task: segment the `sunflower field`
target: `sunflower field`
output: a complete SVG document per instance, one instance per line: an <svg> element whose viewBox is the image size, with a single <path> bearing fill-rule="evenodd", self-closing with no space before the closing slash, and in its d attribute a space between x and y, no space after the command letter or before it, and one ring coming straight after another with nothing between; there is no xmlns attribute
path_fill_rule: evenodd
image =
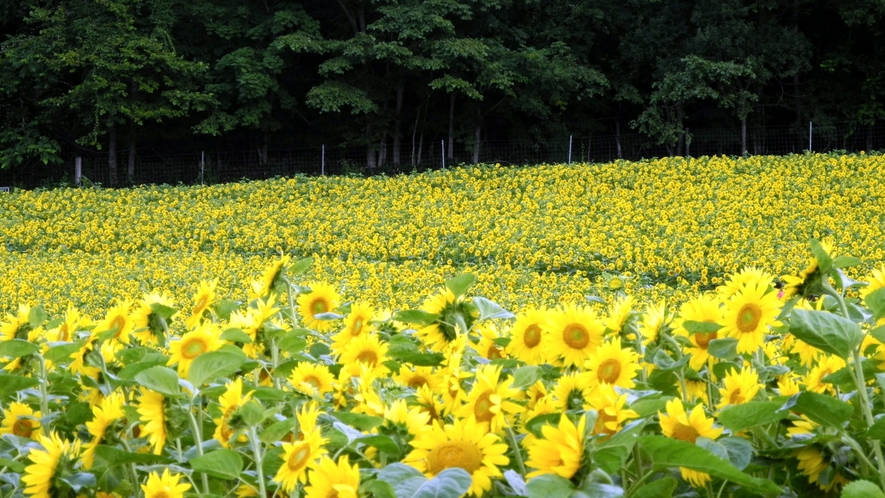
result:
<svg viewBox="0 0 885 498"><path fill-rule="evenodd" d="M885 186L882 155L730 158L716 157L513 168L487 165L395 177L303 177L205 187L155 186L124 190L84 189L18 191L0 196L0 366L0 497L143 497L148 498L277 496L395 498L512 496L631 497L692 496L832 496L885 498Z"/></svg>

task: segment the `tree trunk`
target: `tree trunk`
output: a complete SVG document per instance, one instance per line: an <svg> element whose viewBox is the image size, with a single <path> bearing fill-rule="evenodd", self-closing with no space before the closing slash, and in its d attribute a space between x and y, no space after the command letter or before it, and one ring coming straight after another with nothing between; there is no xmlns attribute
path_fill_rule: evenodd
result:
<svg viewBox="0 0 885 498"><path fill-rule="evenodd" d="M411 162L413 169L416 165L416 145L415 140L417 132L417 129L420 117L420 111L421 107L419 106L417 110L417 114L415 123L412 134L412 153ZM419 150L417 161L420 162L420 152ZM423 133L422 136L423 139Z"/></svg>
<svg viewBox="0 0 885 498"><path fill-rule="evenodd" d="M379 145L378 160L378 167L382 166L386 163L387 155L387 141L385 136L381 141Z"/></svg>
<svg viewBox="0 0 885 498"><path fill-rule="evenodd" d="M376 151L372 149L371 145L367 145L366 154L366 165L368 169L373 169L377 166L376 157ZM371 124L367 122L366 127L366 137L368 140L371 136Z"/></svg>
<svg viewBox="0 0 885 498"><path fill-rule="evenodd" d="M108 139L109 143L108 148L109 183L111 187L116 186L118 174L117 167L117 145L116 128L112 117L109 118Z"/></svg>
<svg viewBox="0 0 885 498"><path fill-rule="evenodd" d="M269 136L269 132L266 128L263 133L262 143L259 147L258 151L259 155L259 161L260 165L265 165L268 161L268 152Z"/></svg>
<svg viewBox="0 0 885 498"><path fill-rule="evenodd" d="M417 164L420 165L421 163L423 144L423 140L424 132L422 131L420 135L418 148L417 157Z"/></svg>
<svg viewBox="0 0 885 498"><path fill-rule="evenodd" d="M135 122L131 120L129 129L128 152L127 177L130 184L134 184L135 170L136 149L135 126Z"/></svg>
<svg viewBox="0 0 885 498"><path fill-rule="evenodd" d="M454 124L455 98L455 94L450 94L450 106L449 119L448 138L447 151L446 155L450 162L453 160L453 146Z"/></svg>
<svg viewBox="0 0 885 498"><path fill-rule="evenodd" d="M396 116L394 129L393 144L392 159L393 165L398 167L401 162L401 143L402 111L404 91L404 86L401 82L397 87L396 110Z"/></svg>
<svg viewBox="0 0 885 498"><path fill-rule="evenodd" d="M473 164L479 164L479 159L481 147L481 126L482 116L481 111L479 107L477 107L477 120L475 128L475 145L473 153Z"/></svg>
<svg viewBox="0 0 885 498"><path fill-rule="evenodd" d="M864 150L869 151L873 150L873 125L869 125L867 128L866 139L866 146Z"/></svg>
<svg viewBox="0 0 885 498"><path fill-rule="evenodd" d="M622 159L622 148L620 138L620 121L616 119L616 145L617 155L618 159Z"/></svg>
<svg viewBox="0 0 885 498"><path fill-rule="evenodd" d="M746 157L748 152L747 143L747 126L746 128L747 120L744 116L741 121L741 141L742 145L741 148L743 157Z"/></svg>

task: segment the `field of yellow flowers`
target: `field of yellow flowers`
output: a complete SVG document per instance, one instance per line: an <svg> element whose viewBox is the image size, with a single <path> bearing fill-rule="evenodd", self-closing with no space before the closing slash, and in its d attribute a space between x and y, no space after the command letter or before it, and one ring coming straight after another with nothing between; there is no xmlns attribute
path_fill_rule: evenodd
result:
<svg viewBox="0 0 885 498"><path fill-rule="evenodd" d="M177 498L184 496L430 497L489 496L655 497L660 496L885 496L885 417L885 185L882 155L725 158L724 157L511 168L480 166L395 177L302 177L206 187L157 186L123 190L77 189L13 192L0 198L0 366L0 496Z"/></svg>

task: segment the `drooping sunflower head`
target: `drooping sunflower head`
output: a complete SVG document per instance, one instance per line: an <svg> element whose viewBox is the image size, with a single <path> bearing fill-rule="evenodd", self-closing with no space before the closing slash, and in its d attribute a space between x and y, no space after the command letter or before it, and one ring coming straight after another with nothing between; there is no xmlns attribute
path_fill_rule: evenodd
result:
<svg viewBox="0 0 885 498"><path fill-rule="evenodd" d="M594 391L589 401L590 406L597 411L597 420L595 425L592 430L592 434L598 434L611 435L619 431L627 420L638 418L639 416L635 411L631 410L627 407L627 394L618 394L613 385L607 384L601 384Z"/></svg>
<svg viewBox="0 0 885 498"><path fill-rule="evenodd" d="M192 328L198 325L203 319L206 313L217 298L216 291L218 279L211 281L201 281L197 291L194 295L193 300L194 304L191 316L186 321L187 328Z"/></svg>
<svg viewBox="0 0 885 498"><path fill-rule="evenodd" d="M80 453L80 440L71 442L64 439L54 432L48 437L41 435L39 439L43 449L32 449L28 456L32 463L26 467L21 481L27 486L24 491L27 495L40 498L48 498L56 496L63 496L67 493L71 493L70 485L64 482L60 477L69 475L73 472Z"/></svg>
<svg viewBox="0 0 885 498"><path fill-rule="evenodd" d="M476 320L478 314L474 306L462 296L456 296L449 288L444 288L438 293L426 299L420 310L440 316L434 322L418 330L417 335L430 350L441 351L449 344L468 331Z"/></svg>
<svg viewBox="0 0 885 498"><path fill-rule="evenodd" d="M331 285L320 283L314 283L309 286L312 291L300 294L297 299L298 311L303 321L304 326L320 332L325 332L331 330L334 326L334 321L318 318L316 316L331 313L340 306L340 296Z"/></svg>
<svg viewBox="0 0 885 498"><path fill-rule="evenodd" d="M6 313L6 320L0 323L0 337L2 340L23 339L27 339L29 333L32 329L29 319L31 310L31 306L27 304L19 304L18 309L16 314Z"/></svg>
<svg viewBox="0 0 885 498"><path fill-rule="evenodd" d="M584 455L584 443L587 418L582 416L576 425L566 414L562 414L558 426L544 425L541 430L544 438L535 439L528 449L528 459L525 464L535 470L527 475L528 479L545 474L555 474L570 480L581 467L581 463Z"/></svg>
<svg viewBox="0 0 885 498"><path fill-rule="evenodd" d="M806 297L810 295L821 295L821 280L826 277L822 275L817 257L813 256L804 270L797 275L788 275L781 277L784 283L782 298L788 299L794 296ZM826 238L820 242L820 246L828 256L832 253L834 242L832 238Z"/></svg>
<svg viewBox="0 0 885 498"><path fill-rule="evenodd" d="M560 377L556 382L550 391L549 396L551 396L554 402L554 406L560 411L575 410L584 410L589 408L589 401L592 394L594 384L588 372L571 372Z"/></svg>
<svg viewBox="0 0 885 498"><path fill-rule="evenodd" d="M654 304L648 305L640 319L639 326L639 331L644 345L654 342L660 336L662 332L668 328L673 318L664 300Z"/></svg>
<svg viewBox="0 0 885 498"><path fill-rule="evenodd" d="M31 439L36 437L41 426L40 419L43 414L39 411L34 411L29 405L15 401L6 408L0 429L0 434L12 434L19 437Z"/></svg>
<svg viewBox="0 0 885 498"><path fill-rule="evenodd" d="M260 281L260 288L256 291L257 297L265 296L275 289L277 285L283 283L282 277L286 267L290 260L290 255L283 255L279 260L272 261L263 272Z"/></svg>
<svg viewBox="0 0 885 498"><path fill-rule="evenodd" d="M607 333L614 334L619 334L634 314L633 309L635 302L634 297L625 295L615 299L610 308L605 323Z"/></svg>
<svg viewBox="0 0 885 498"><path fill-rule="evenodd" d="M165 397L161 394L142 387L138 400L139 402L137 410L141 424L141 434L147 437L154 454L161 454L165 445L166 439L168 434L167 429L167 418Z"/></svg>
<svg viewBox="0 0 885 498"><path fill-rule="evenodd" d="M504 339L498 328L493 324L482 324L474 327L474 331L478 333L479 339L476 343L471 344L472 348L482 357L491 360L507 358L509 356L505 348L501 343Z"/></svg>
<svg viewBox="0 0 885 498"><path fill-rule="evenodd" d="M699 404L693 408L690 413L686 413L681 400L675 399L666 402L666 414L659 412L659 419L662 432L664 436L689 442L694 444L699 436L711 439L717 439L725 429L714 427L714 419L706 417L703 406Z"/></svg>
<svg viewBox="0 0 885 498"><path fill-rule="evenodd" d="M133 325L133 334L143 346L165 346L165 342L168 328L167 318L172 318L178 312L174 308L174 300L164 293L155 292L144 295L143 299L138 302L138 307L133 312L131 317ZM164 311L165 312L156 312L155 307Z"/></svg>

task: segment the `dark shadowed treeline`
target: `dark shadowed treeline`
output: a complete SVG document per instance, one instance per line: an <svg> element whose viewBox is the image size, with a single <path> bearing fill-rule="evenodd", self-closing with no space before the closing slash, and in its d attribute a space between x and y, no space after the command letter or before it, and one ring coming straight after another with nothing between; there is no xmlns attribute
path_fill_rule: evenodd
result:
<svg viewBox="0 0 885 498"><path fill-rule="evenodd" d="M872 146L875 125L885 117L884 3L873 0L426 0L328 0L293 2L266 0L6 0L0 8L0 167L50 177L80 155L107 164L107 184L120 185L144 176L139 158L207 151L214 158L234 151L261 166L279 148L348 147L362 151L351 162L367 171L402 171L432 150L453 159L481 160L484 146L510 140L542 146L574 136L591 146L593 136L610 137L611 149L620 154L622 134L671 154L689 154L693 136L719 129L740 129L740 149L754 153L753 138L766 129L794 127L793 140L806 143L809 120L824 128L838 124L842 137Z"/></svg>

